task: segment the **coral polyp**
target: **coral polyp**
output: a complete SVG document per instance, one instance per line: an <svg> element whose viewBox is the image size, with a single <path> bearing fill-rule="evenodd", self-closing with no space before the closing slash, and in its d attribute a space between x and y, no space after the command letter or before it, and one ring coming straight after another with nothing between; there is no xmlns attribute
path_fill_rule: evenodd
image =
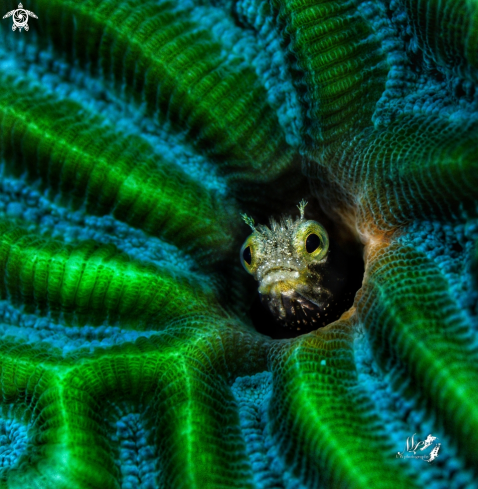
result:
<svg viewBox="0 0 478 489"><path fill-rule="evenodd" d="M476 488L478 435L478 214L478 93L478 10L473 1L401 0L305 0L131 1L33 0L23 7L37 15L28 32L13 32L8 22L1 23L0 72L0 488L87 489L220 488L283 489L426 487L437 489ZM242 268L237 256L248 233L240 214L251 216L249 223L291 214L302 196L310 202L304 222L323 222L331 238L366 266L352 305L316 330L279 339L260 333L254 307L258 287ZM318 242L306 243L307 232L300 243L320 255ZM18 7L6 1L2 15ZM252 255L241 255L252 266Z"/></svg>

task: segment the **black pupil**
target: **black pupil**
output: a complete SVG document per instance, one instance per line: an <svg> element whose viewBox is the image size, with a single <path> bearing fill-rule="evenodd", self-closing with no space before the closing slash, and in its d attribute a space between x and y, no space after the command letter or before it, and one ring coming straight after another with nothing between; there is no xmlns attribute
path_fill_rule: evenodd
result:
<svg viewBox="0 0 478 489"><path fill-rule="evenodd" d="M243 258L245 262L249 265L251 264L252 260L252 258L250 246L249 246L243 250Z"/></svg>
<svg viewBox="0 0 478 489"><path fill-rule="evenodd" d="M306 249L308 253L312 253L313 252L319 247L321 242L319 236L315 234L311 234L307 237L306 242Z"/></svg>

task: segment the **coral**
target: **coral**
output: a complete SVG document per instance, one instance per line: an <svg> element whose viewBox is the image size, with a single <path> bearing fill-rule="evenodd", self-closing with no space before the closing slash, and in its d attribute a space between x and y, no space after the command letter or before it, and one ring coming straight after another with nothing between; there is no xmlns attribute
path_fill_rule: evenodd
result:
<svg viewBox="0 0 478 489"><path fill-rule="evenodd" d="M0 160L0 488L36 489L205 488L272 489L428 487L432 489L477 488L478 405L478 178L477 7L475 1L401 0L219 0L149 1L33 0L24 6L38 15L28 32L13 32L6 18L0 25ZM249 233L239 214L246 212L262 223L271 214L290 213L304 196L311 202L310 213L319 212L342 230L342 239L363 252L366 271L352 307L338 320L311 333L275 340L256 331L249 314L255 285L240 267L239 247ZM433 463L398 457L414 432L421 441L431 434L441 446ZM16 2L6 1L5 12L17 8Z"/></svg>

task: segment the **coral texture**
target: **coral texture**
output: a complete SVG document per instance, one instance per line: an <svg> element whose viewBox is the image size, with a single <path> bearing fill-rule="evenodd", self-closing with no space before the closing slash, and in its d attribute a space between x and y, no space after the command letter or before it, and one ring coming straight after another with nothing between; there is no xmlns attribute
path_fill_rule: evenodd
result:
<svg viewBox="0 0 478 489"><path fill-rule="evenodd" d="M11 31L11 18L1 20L0 62L0 488L23 489L222 489L409 488L451 489L478 488L478 91L478 3L474 0L144 0L31 0L24 6L36 14L28 32ZM257 333L248 314L256 286L241 268L238 249L249 233L239 214L246 211L260 220L289 211L302 197L315 198L316 209L335 222L364 253L365 274L353 306L336 322L309 334L279 340ZM421 440L432 434L441 445L434 463L399 456L414 433ZM1 3L6 12L19 7L11 0Z"/></svg>

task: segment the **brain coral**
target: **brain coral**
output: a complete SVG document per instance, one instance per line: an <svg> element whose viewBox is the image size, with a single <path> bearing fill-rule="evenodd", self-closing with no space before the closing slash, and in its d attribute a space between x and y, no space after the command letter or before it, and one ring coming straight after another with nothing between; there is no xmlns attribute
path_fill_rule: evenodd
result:
<svg viewBox="0 0 478 489"><path fill-rule="evenodd" d="M478 487L478 213L478 3L474 0L145 0L29 0L24 8L36 13L28 32L11 31L12 18L2 19L0 55L0 393L0 487L25 489L230 488L280 489L421 487L451 489ZM239 214L246 211L260 220L287 211L303 197L315 196L316 208L363 250L366 272L352 308L327 327L293 338L273 339L256 331L248 313L255 289L238 263L238 250L248 231ZM413 434L422 441L431 433L441 445L435 462L400 457ZM18 8L16 2L4 1L4 12Z"/></svg>

